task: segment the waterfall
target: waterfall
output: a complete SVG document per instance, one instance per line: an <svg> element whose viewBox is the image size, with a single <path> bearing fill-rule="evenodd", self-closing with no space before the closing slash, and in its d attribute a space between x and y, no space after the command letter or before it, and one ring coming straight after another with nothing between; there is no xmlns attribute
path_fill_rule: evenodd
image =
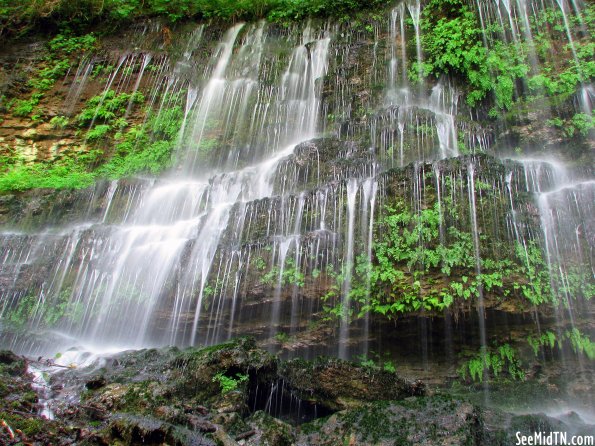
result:
<svg viewBox="0 0 595 446"><path fill-rule="evenodd" d="M587 29L580 2L509 0L466 3L483 29L477 31L478 44L489 58L506 44L519 59L519 74L503 80L491 66L485 73L493 84L505 89L515 107L503 108L492 90L482 100L489 105L471 106L466 96L471 88L454 75L434 78L425 72L432 55L426 50L427 30L424 1L399 2L358 27L331 20L314 20L285 27L266 22L237 23L224 29L207 24L180 26L171 48L162 41L159 25L149 25L117 51L85 56L67 77L62 112L75 119L80 102L95 95L93 116L81 123L81 138L101 120L100 109L113 94L143 94L143 110L128 97L121 116L128 126L151 136L134 142L136 151L166 132L175 147L171 164L164 172L102 181L83 191L34 195L0 231L0 345L25 353L53 354L78 346L113 349L213 344L244 334L255 336L268 350L288 356L330 354L347 360L383 352L427 377L452 376L456 367L515 341L516 350L532 353L527 340L555 331L560 352L538 345L542 356L560 357L572 368L578 342L593 336L589 316L595 273L595 179L587 140L594 130L580 126L592 118L593 84L579 69ZM549 38L569 60L558 63L577 79L575 93L557 92L545 100L556 52L542 45ZM480 372L487 400L489 367ZM120 134L106 152L117 150L124 137ZM586 374L591 372L582 355L578 362Z"/></svg>

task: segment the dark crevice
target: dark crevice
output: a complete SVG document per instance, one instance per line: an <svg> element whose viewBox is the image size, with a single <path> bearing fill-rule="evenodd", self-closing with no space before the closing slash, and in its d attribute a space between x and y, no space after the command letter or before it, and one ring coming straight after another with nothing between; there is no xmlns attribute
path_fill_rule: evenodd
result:
<svg viewBox="0 0 595 446"><path fill-rule="evenodd" d="M250 379L250 386L248 390L248 405L252 413L261 410L274 417L293 425L297 425L332 415L334 411L322 405L300 398L287 382L280 378L270 382L259 383L255 380Z"/></svg>

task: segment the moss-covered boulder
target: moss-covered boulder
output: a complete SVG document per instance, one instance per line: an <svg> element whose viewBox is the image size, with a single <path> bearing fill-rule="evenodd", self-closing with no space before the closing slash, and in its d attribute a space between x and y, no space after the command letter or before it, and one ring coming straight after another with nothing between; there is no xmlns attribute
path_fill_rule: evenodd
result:
<svg viewBox="0 0 595 446"><path fill-rule="evenodd" d="M341 410L363 404L365 402L381 400L397 400L412 396L425 394L425 386L421 381L410 382L389 371L373 369L356 365L342 360L320 358L313 362L296 359L288 361L282 364L280 373L283 379L301 399L306 400L326 408L332 411Z"/></svg>
<svg viewBox="0 0 595 446"><path fill-rule="evenodd" d="M398 402L377 402L337 413L325 420L317 420L301 427L298 444L332 445L336 444L427 445L480 445L482 428L481 413L477 407L463 401L437 396L435 397L414 397Z"/></svg>

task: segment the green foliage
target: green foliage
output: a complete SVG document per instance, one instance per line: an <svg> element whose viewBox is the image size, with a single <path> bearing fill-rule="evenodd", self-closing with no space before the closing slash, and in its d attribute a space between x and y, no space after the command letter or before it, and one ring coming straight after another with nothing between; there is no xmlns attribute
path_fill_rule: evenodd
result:
<svg viewBox="0 0 595 446"><path fill-rule="evenodd" d="M18 117L26 117L30 115L33 111L35 107L39 104L40 98L38 97L32 97L26 100L18 99L12 103L12 112L13 116Z"/></svg>
<svg viewBox="0 0 595 446"><path fill-rule="evenodd" d="M30 189L42 188L61 189L78 189L90 186L94 181L94 175L86 170L86 168L81 162L69 157L65 157L55 162L43 162L31 164L27 164L19 163L11 167L0 175L0 191L22 191Z"/></svg>
<svg viewBox="0 0 595 446"><path fill-rule="evenodd" d="M132 128L124 135L123 141L116 146L116 153L107 163L99 168L97 172L99 176L111 178L117 178L143 172L154 174L158 173L171 165L173 151L176 145L176 139L160 139L152 140L144 129Z"/></svg>
<svg viewBox="0 0 595 446"><path fill-rule="evenodd" d="M504 370L512 380L524 380L525 374L521 366L516 350L508 344L504 344L491 350L485 348L481 348L478 354L462 364L458 371L461 379L465 380L469 377L473 382L483 382L484 378L498 378Z"/></svg>
<svg viewBox="0 0 595 446"><path fill-rule="evenodd" d="M542 251L535 241L530 241L527 245L523 245L517 242L515 246L516 257L521 261L518 270L522 277L526 278L526 282L515 282L514 288L520 290L525 298L533 304L538 305L547 302L557 303L555 296L552 292L550 284L550 276L548 272L548 267L543 257Z"/></svg>
<svg viewBox="0 0 595 446"><path fill-rule="evenodd" d="M574 352L578 354L581 353L588 357L591 360L595 359L595 343L591 341L589 337L581 333L577 328L574 328L565 332L565 337L569 340Z"/></svg>
<svg viewBox="0 0 595 446"><path fill-rule="evenodd" d="M28 295L20 299L16 307L9 312L6 318L6 320L9 324L18 329L24 328L27 322L32 314L34 310L37 305L37 301L36 297L32 295Z"/></svg>
<svg viewBox="0 0 595 446"><path fill-rule="evenodd" d="M291 285L299 287L303 287L305 284L305 277L304 273L300 271L299 265L296 265L294 258L287 258L282 272L280 270L277 266L272 267L267 273L261 276L260 282L268 286L273 286L280 282L280 286L287 285ZM263 259L259 259L263 261L259 263L257 258L257 267L261 270L266 269L266 264Z"/></svg>
<svg viewBox="0 0 595 446"><path fill-rule="evenodd" d="M18 99L12 102L12 114L16 117L27 117L31 115L44 97L44 93L52 88L57 80L65 76L72 64L71 58L75 58L80 57L81 53L94 49L96 45L96 40L94 36L90 34L79 37L75 37L59 34L48 43L48 50L47 54L43 60L40 67L28 81L28 87L33 90L29 99ZM0 2L0 18L2 13L1 4ZM34 119L39 116L35 115L31 117Z"/></svg>
<svg viewBox="0 0 595 446"><path fill-rule="evenodd" d="M396 367L392 361L386 361L383 365L383 370L390 373L396 373Z"/></svg>
<svg viewBox="0 0 595 446"><path fill-rule="evenodd" d="M117 119L123 117L126 113L129 104L137 105L144 102L144 97L141 92L130 93L122 93L118 94L113 90L110 90L100 95L95 96L88 100L84 108L77 117L80 126L84 126L94 121L98 121L111 126L115 123Z"/></svg>
<svg viewBox="0 0 595 446"><path fill-rule="evenodd" d="M461 76L474 88L468 97L468 102L473 105L484 97L486 92L491 88L491 84L487 62L487 54L481 39L481 28L477 17L465 3L459 0L431 0L425 7L422 13L421 27L423 32L422 44L424 49L425 58L422 75L432 74L438 76L445 73ZM415 67L409 75L415 79L419 67Z"/></svg>
<svg viewBox="0 0 595 446"><path fill-rule="evenodd" d="M33 295L29 295L24 297L19 300L16 306L8 311L5 320L9 324L15 329L19 330L24 329L33 318L39 322L41 326L48 328L56 327L62 320L67 319L73 322L79 321L83 313L83 309L81 304L70 301L71 290L66 289L54 298L50 304L44 302L44 298Z"/></svg>
<svg viewBox="0 0 595 446"><path fill-rule="evenodd" d="M559 336L549 330L543 333L539 337L530 335L527 339L528 344L531 346L535 355L537 356L541 348L546 347L552 349L557 346L558 349L562 349L565 342L569 343L573 351L577 354L583 354L591 360L595 360L595 343L592 342L588 336L580 332L576 327L570 330L567 330Z"/></svg>
<svg viewBox="0 0 595 446"><path fill-rule="evenodd" d="M547 346L552 350L556 344L556 336L553 332L548 330L540 335L542 336L536 337L532 336L528 336L527 341L533 350L536 357L538 353L542 347Z"/></svg>
<svg viewBox="0 0 595 446"><path fill-rule="evenodd" d="M206 158L216 149L219 144L218 138L203 138L194 148L199 151L201 156Z"/></svg>
<svg viewBox="0 0 595 446"><path fill-rule="evenodd" d="M484 99L489 93L493 94L496 106L492 115L498 114L498 109L503 110L510 109L513 104L516 79L524 77L529 70L524 49L521 44L506 44L500 41L486 48L482 39L483 33L478 15L463 0L431 0L425 7L422 13L421 27L423 31L422 44L425 56L423 67L415 66L410 70L410 78L417 81L419 76L449 74L459 78L468 86L467 103L473 107Z"/></svg>
<svg viewBox="0 0 595 446"><path fill-rule="evenodd" d="M373 352L369 353L372 357L363 354L356 357L357 361L361 367L366 368L372 371L378 371L382 370L389 373L396 373L396 367L393 361L388 358L389 354L387 353L384 354L384 358L382 358L380 354Z"/></svg>
<svg viewBox="0 0 595 446"><path fill-rule="evenodd" d="M522 306L522 299L531 305L559 304L551 286L552 280L540 246L536 241L527 241L524 245L517 243L513 252L500 246L489 247L490 242L487 235L480 234L481 249L485 251L479 258L480 274L477 273L477 262L472 234L441 222L445 217L444 212L457 221L459 209L447 200L447 193L442 206L426 204L418 211L411 211L410 204L401 199L392 199L376 222L371 259L364 255L357 255L355 265L342 265L341 274L335 274L336 283L331 284L326 295L322 297L327 315L348 320L354 313L361 317L370 312L377 313L390 318L413 312L440 312L456 303L477 298L482 290L493 299L516 298ZM588 296L591 290L585 288L585 280L580 280L581 274L568 270L564 283L556 284L557 288L575 296ZM349 297L356 308L344 308L339 301L343 291L342 284L350 268L352 269ZM491 186L479 180L475 187L484 193L489 193ZM493 257L495 252L500 253L498 258Z"/></svg>
<svg viewBox="0 0 595 446"><path fill-rule="evenodd" d="M68 118L64 116L54 116L50 121L50 125L51 125L53 129L63 129L68 126L69 122Z"/></svg>
<svg viewBox="0 0 595 446"><path fill-rule="evenodd" d="M24 416L12 410L9 410L5 412L0 412L0 420L5 421L13 429L22 431L28 438L36 435L43 431L47 424L47 421L40 417L30 417ZM17 445L22 445L25 443L13 443Z"/></svg>
<svg viewBox="0 0 595 446"><path fill-rule="evenodd" d="M80 36L74 36L67 34L58 34L48 44L50 51L55 55L70 55L75 53L79 54L83 52L90 52L96 49L97 45L97 38L92 34L88 34Z"/></svg>
<svg viewBox="0 0 595 446"><path fill-rule="evenodd" d="M279 332L275 334L275 339L280 342L283 343L285 343L289 341L290 337L287 333L281 332Z"/></svg>
<svg viewBox="0 0 595 446"><path fill-rule="evenodd" d="M547 121L547 124L561 129L567 137L571 137L581 135L584 137L588 136L589 132L594 128L594 124L592 116L582 113L577 113L569 119L563 119L559 117L554 118Z"/></svg>
<svg viewBox="0 0 595 446"><path fill-rule="evenodd" d="M144 0L80 0L76 1L62 0L23 0L17 3L10 0L0 0L0 35L18 36L37 30L53 30L60 28L78 31L82 31L97 23L102 23L106 27L118 26L137 20L157 16L164 18L171 23L190 18L217 19L226 21L247 20L266 18L271 21L280 22L298 21L313 17L344 17L362 10L373 10L392 4L387 0ZM57 40L55 47L69 49L74 48Z"/></svg>
<svg viewBox="0 0 595 446"><path fill-rule="evenodd" d="M90 141L96 141L102 139L107 136L111 129L111 126L106 124L101 124L94 127L90 130L88 131L87 135L87 139Z"/></svg>
<svg viewBox="0 0 595 446"><path fill-rule="evenodd" d="M261 257L258 257L254 259L254 266L255 266L257 270L262 271L266 269L267 265L266 261Z"/></svg>
<svg viewBox="0 0 595 446"><path fill-rule="evenodd" d="M374 360L368 358L364 356L362 357L361 357L359 361L359 365L364 368L373 369L377 369L377 366Z"/></svg>
<svg viewBox="0 0 595 446"><path fill-rule="evenodd" d="M223 372L219 372L213 377L212 381L219 383L221 389L221 393L224 394L228 393L237 389L240 384L246 382L248 379L248 375L242 374L237 374L233 377L226 376Z"/></svg>
<svg viewBox="0 0 595 446"><path fill-rule="evenodd" d="M477 283L462 273L460 281L453 280L436 293L425 294L421 292L423 275L432 271L438 271L446 275L451 275L453 269L473 271L475 263L473 256L468 255L473 249L471 234L462 232L453 227L448 229L450 243L446 244L439 243L440 210L437 204L416 214L411 212L403 201L397 201L394 205L385 207L385 215L378 220L373 250L375 262L372 266L364 256L357 257L356 276L351 298L362 303L360 315L370 311L376 312L386 316L420 310L439 311L451 305L456 297L469 298L477 293Z"/></svg>
<svg viewBox="0 0 595 446"><path fill-rule="evenodd" d="M180 107L173 107L156 116L151 116L145 125L128 128L125 116L131 106L138 105L144 102L144 96L139 92L132 94L125 93L117 94L111 90L101 95L91 98L76 119L80 126L92 124L86 135L88 143L95 144L115 138L118 140L113 155L101 150L96 150L85 147L83 152L63 153L53 160L27 163L16 156L9 157L0 171L0 191L23 190L38 188L84 188L92 184L97 177L115 178L142 172L158 173L171 164L172 153L177 141L177 134L183 114ZM65 128L69 123L68 117L56 116L49 123L55 128ZM22 114L29 114L33 105L26 107L22 104L17 104L24 109Z"/></svg>

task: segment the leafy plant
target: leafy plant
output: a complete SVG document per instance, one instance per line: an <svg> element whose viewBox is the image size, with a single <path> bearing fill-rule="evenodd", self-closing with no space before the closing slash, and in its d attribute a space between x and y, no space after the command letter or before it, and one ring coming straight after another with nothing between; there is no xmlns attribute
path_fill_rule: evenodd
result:
<svg viewBox="0 0 595 446"><path fill-rule="evenodd" d="M573 349L575 353L582 353L590 359L592 360L595 359L595 343L591 341L589 337L581 333L577 328L574 328L565 332L565 336L570 342Z"/></svg>
<svg viewBox="0 0 595 446"><path fill-rule="evenodd" d="M285 343L289 341L290 337L287 333L281 332L279 332L275 334L275 339L280 342L283 343Z"/></svg>
<svg viewBox="0 0 595 446"><path fill-rule="evenodd" d="M240 384L246 382L248 379L248 375L244 374L237 374L233 377L226 376L223 372L219 372L213 377L212 381L219 383L221 389L221 393L224 394L228 393L237 389Z"/></svg>
<svg viewBox="0 0 595 446"><path fill-rule="evenodd" d="M51 163L19 164L15 165L1 175L0 176L0 191L21 191L38 188L65 189L78 189L87 187L93 184L95 178L93 174L87 171L85 166L78 162L70 158L65 158L59 162Z"/></svg>
<svg viewBox="0 0 595 446"><path fill-rule="evenodd" d="M492 377L496 378L505 370L512 380L524 380L525 374L522 368L515 349L508 344L504 344L490 351L486 348L482 348L476 356L463 363L458 370L460 376L464 381L469 377L472 381L481 382L486 378Z"/></svg>
<svg viewBox="0 0 595 446"><path fill-rule="evenodd" d="M54 116L50 121L50 125L55 129L63 129L68 126L69 122L68 118L64 116Z"/></svg>
<svg viewBox="0 0 595 446"><path fill-rule="evenodd" d="M30 99L18 99L12 103L12 112L13 116L18 117L26 117L30 115L33 111L35 107L39 104L41 97L42 96L38 94L34 94Z"/></svg>

